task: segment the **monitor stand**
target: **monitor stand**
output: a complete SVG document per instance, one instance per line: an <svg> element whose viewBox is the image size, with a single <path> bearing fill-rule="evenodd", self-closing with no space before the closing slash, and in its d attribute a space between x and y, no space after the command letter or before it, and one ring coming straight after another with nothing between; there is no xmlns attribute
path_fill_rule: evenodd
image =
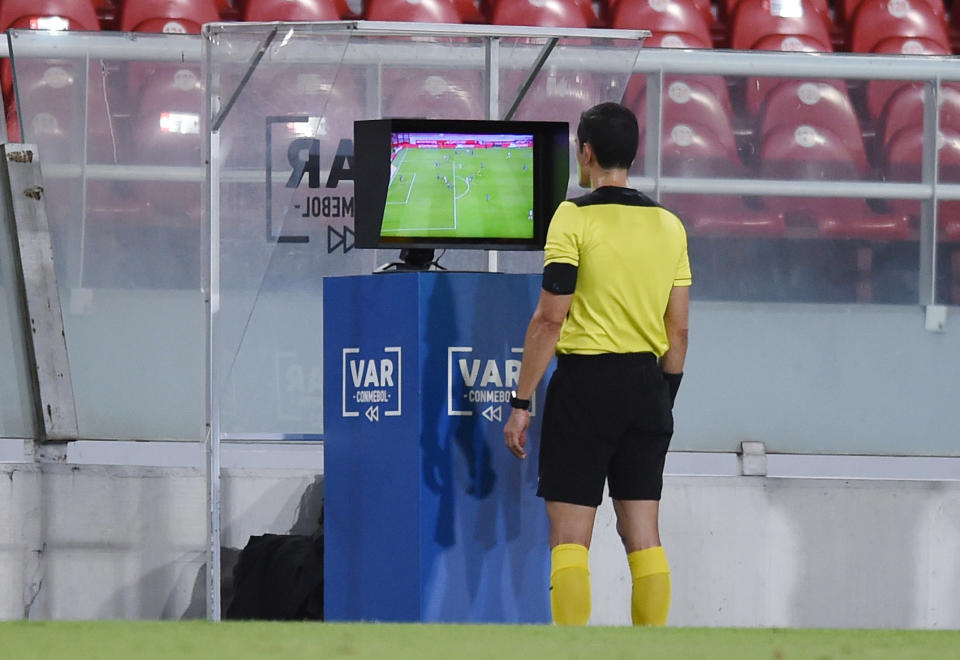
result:
<svg viewBox="0 0 960 660"><path fill-rule="evenodd" d="M381 272L396 271L400 272L419 271L440 270L446 270L435 258L435 253L434 249L412 248L400 250L400 262L391 262L380 266L376 268L375 272Z"/></svg>

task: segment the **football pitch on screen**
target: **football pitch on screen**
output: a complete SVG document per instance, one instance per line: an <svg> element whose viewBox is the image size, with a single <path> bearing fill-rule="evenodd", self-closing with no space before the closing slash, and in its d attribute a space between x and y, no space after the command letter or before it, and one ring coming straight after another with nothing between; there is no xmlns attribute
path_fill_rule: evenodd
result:
<svg viewBox="0 0 960 660"><path fill-rule="evenodd" d="M531 238L533 231L531 212L533 207L533 151L531 147L514 148L493 147L489 148L404 148L393 159L394 171L389 185L381 232L382 236L420 236L428 238L464 237L469 238Z"/></svg>
<svg viewBox="0 0 960 660"><path fill-rule="evenodd" d="M597 627L563 628L545 625L357 624L234 622L215 624L203 621L179 622L92 621L88 622L0 622L3 656L12 660L100 660L113 658L207 660L214 658L241 660L285 658L415 659L470 660L476 658L543 660L590 658L678 660L715 659L757 660L844 659L904 660L960 657L960 631L944 631L688 628L647 629L626 627Z"/></svg>

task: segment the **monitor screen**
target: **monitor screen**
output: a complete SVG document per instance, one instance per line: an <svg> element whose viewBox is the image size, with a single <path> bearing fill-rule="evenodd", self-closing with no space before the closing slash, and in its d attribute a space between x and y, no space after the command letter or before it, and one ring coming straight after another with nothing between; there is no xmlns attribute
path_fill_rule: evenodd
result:
<svg viewBox="0 0 960 660"><path fill-rule="evenodd" d="M530 134L510 134L395 132L391 134L390 177L380 234L385 242L393 237L438 237L528 239L534 238L534 136Z"/></svg>
<svg viewBox="0 0 960 660"><path fill-rule="evenodd" d="M541 250L551 216L565 196L568 177L568 124L560 122L435 120L405 118L355 121L356 246L360 248L452 248Z"/></svg>

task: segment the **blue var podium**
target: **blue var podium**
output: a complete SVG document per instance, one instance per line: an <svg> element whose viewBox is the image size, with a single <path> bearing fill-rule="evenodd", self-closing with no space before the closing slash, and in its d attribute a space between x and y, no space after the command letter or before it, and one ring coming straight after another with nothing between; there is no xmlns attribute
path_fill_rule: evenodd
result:
<svg viewBox="0 0 960 660"><path fill-rule="evenodd" d="M325 616L327 620L502 622L547 622L549 618L547 523L542 502L535 496L542 384L535 397L527 461L518 461L504 446L502 432L519 369L525 328L539 295L540 276L425 272L329 278L324 281L325 539Z"/></svg>

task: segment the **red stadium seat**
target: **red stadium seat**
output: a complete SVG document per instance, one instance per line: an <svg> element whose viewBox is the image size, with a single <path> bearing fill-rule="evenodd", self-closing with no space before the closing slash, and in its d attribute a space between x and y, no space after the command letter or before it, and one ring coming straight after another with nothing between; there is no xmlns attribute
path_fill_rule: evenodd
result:
<svg viewBox="0 0 960 660"><path fill-rule="evenodd" d="M885 150L892 138L905 129L923 126L923 102L924 92L922 84L916 83L911 85L906 85L896 92L886 106L878 131L882 146ZM941 130L960 131L960 89L943 85L940 90L940 116L939 121Z"/></svg>
<svg viewBox="0 0 960 660"><path fill-rule="evenodd" d="M783 234L785 227L783 215L780 211L749 209L740 197L719 197L712 195L675 195L663 198L665 205L679 214L692 233L707 235L778 236ZM663 176L694 177L735 177L743 175L743 167L735 152L707 127L694 123L679 123L665 122L661 146L662 154L661 169ZM633 171L640 174L643 170L642 159L645 136L642 132L640 150Z"/></svg>
<svg viewBox="0 0 960 660"><path fill-rule="evenodd" d="M557 71L548 66L539 74L518 108L513 119L566 121L575 127L582 112L605 99L598 88L599 83L588 75L572 71ZM588 27L591 22L582 2L575 0L566 0L545 3L538 0L502 0L494 6L492 23L503 25L523 25L547 27L568 27L573 28ZM501 112L508 108L526 75L527 71L506 72L501 87Z"/></svg>
<svg viewBox="0 0 960 660"><path fill-rule="evenodd" d="M20 131L18 114L15 103L13 106L6 110L6 117L7 139L8 142L23 142Z"/></svg>
<svg viewBox="0 0 960 660"><path fill-rule="evenodd" d="M864 0L857 9L852 21L850 44L850 51L864 53L873 52L880 42L889 37L925 37L949 49L946 21L941 14L939 17L925 0Z"/></svg>
<svg viewBox="0 0 960 660"><path fill-rule="evenodd" d="M692 85L706 88L720 103L727 115L731 114L731 105L726 82L722 76L693 76L669 75L664 77L663 85L665 93L669 94L670 86L677 81L684 81ZM712 42L689 34L659 32L644 41L644 48L684 48L688 49L713 48ZM622 102L630 107L636 108L645 93L646 75L638 74L631 77ZM643 116L639 119L643 123Z"/></svg>
<svg viewBox="0 0 960 660"><path fill-rule="evenodd" d="M796 0L796 2L776 4L768 0L741 0L738 4L733 17L731 32L731 46L735 49L748 49L768 35L805 35L817 40L826 46L831 43L829 30L831 25L829 15L823 12L810 0Z"/></svg>
<svg viewBox="0 0 960 660"><path fill-rule="evenodd" d="M672 124L686 124L705 128L730 153L736 153L736 145L733 132L729 100L724 97L718 98L714 89L707 85L699 78L681 79L674 77L664 83L663 110L664 123ZM637 94L625 102L635 113L642 124L646 115L646 98L645 89L641 88Z"/></svg>
<svg viewBox="0 0 960 660"><path fill-rule="evenodd" d="M98 74L99 66L91 66L86 93L86 112L76 104L78 78L82 72L76 61L40 59L17 60L19 108L23 113L23 138L40 144L45 157L55 162L72 163L81 162L84 155L82 148L86 145L86 160L91 163L115 162L116 133L108 101L116 101L105 87L104 78ZM86 135L86 140L77 140L77 135Z"/></svg>
<svg viewBox="0 0 960 660"><path fill-rule="evenodd" d="M710 25L699 9L689 0L619 0L611 24L612 29L649 29L652 33L664 32L692 34L697 38L707 43L711 43Z"/></svg>
<svg viewBox="0 0 960 660"><path fill-rule="evenodd" d="M784 235L786 227L783 213L775 210L750 208L740 196L728 196L681 194L669 194L660 198L663 205L677 214L683 221L687 229L692 235L701 236L779 237Z"/></svg>
<svg viewBox="0 0 960 660"><path fill-rule="evenodd" d="M892 180L916 181L920 180L923 141L922 128L914 126L903 129L892 138L887 147L885 168L887 177ZM939 179L944 182L960 183L960 132L950 129L941 131L938 157L939 165ZM960 201L940 201L937 207L938 241L952 243L960 242ZM954 304L960 304L960 248L952 245L950 257L951 271L949 300ZM921 202L915 201L896 201L892 204L898 212L919 216L921 212Z"/></svg>
<svg viewBox="0 0 960 660"><path fill-rule="evenodd" d="M621 0L601 0L600 5L600 19L612 25L614 15L622 4ZM714 21L713 12L709 0L688 0L700 13L708 25L712 25ZM635 2L638 0L626 0L629 2ZM643 3L647 0L641 0Z"/></svg>
<svg viewBox="0 0 960 660"><path fill-rule="evenodd" d="M832 52L833 48L829 41L825 43L814 37L797 34L770 34L761 38L751 46L751 50L763 50L787 52Z"/></svg>
<svg viewBox="0 0 960 660"><path fill-rule="evenodd" d="M217 22L221 19L214 0L125 0L121 10L120 27L121 31L154 32L181 34L199 34L203 23Z"/></svg>
<svg viewBox="0 0 960 660"><path fill-rule="evenodd" d="M663 83L664 105L664 116L669 117L679 103L684 104L693 99L694 104L686 107L702 107L699 101L710 95L716 101L711 101L710 105L718 104L718 116L714 119L729 124L733 116L731 103L725 79L719 76L694 76L670 75L664 77ZM622 100L623 104L634 109L642 126L645 118L646 75L636 73L630 80ZM706 122L709 126L712 122Z"/></svg>
<svg viewBox="0 0 960 660"><path fill-rule="evenodd" d="M0 5L0 31L5 31L11 28L51 30L75 30L98 31L100 27L96 11L90 0L4 0Z"/></svg>
<svg viewBox="0 0 960 660"><path fill-rule="evenodd" d="M515 119L543 120L548 121L567 121L574 129L579 121L580 114L589 107L606 100L588 75L564 71L544 70L536 79L518 108ZM512 94L519 89L521 76L508 74L505 83L501 88L501 109L513 102Z"/></svg>
<svg viewBox="0 0 960 660"><path fill-rule="evenodd" d="M585 5L577 0L553 0L547 3L540 0L509 0L505 2L501 0L495 5L490 24L503 25L519 25L549 27L590 27L593 22L591 18L592 8L589 15L584 11Z"/></svg>
<svg viewBox="0 0 960 660"><path fill-rule="evenodd" d="M718 136L708 127L692 122L685 123L673 122L669 118L664 121L661 142L661 171L664 176L689 177L735 177L742 174L744 169L737 155L735 145L732 149L727 138ZM642 173L644 146L646 131L641 128L641 144L637 160L632 170L636 173Z"/></svg>
<svg viewBox="0 0 960 660"><path fill-rule="evenodd" d="M766 178L809 181L860 180L866 175L867 165L863 153L848 152L847 142L826 128L817 128L807 125L795 126L783 125L765 135L761 149L760 175ZM910 231L909 219L905 214L895 213L885 214L875 213L863 199L848 198L786 197L771 201L772 204L817 226L822 236L834 238L855 238L871 240L893 240L908 238Z"/></svg>
<svg viewBox="0 0 960 660"><path fill-rule="evenodd" d="M729 19L734 16L740 0L718 0L718 14L721 19ZM829 0L812 0L814 7L822 13L829 16Z"/></svg>
<svg viewBox="0 0 960 660"><path fill-rule="evenodd" d="M135 116L133 128L135 161L139 164L169 166L197 166L202 163L201 151L200 116L202 109L203 91L198 70L183 68L172 73L164 68L146 80L141 90L139 106ZM194 222L199 218L200 200L200 185L191 183L146 182L136 187L141 201L155 212L184 218Z"/></svg>
<svg viewBox="0 0 960 660"><path fill-rule="evenodd" d="M243 21L327 21L340 19L340 15L332 0L248 0L243 15Z"/></svg>
<svg viewBox="0 0 960 660"><path fill-rule="evenodd" d="M473 72L444 71L433 73L428 71L404 69L384 72L384 99L382 105L382 115L386 117L412 117L462 119L484 119L483 87L481 76Z"/></svg>
<svg viewBox="0 0 960 660"><path fill-rule="evenodd" d="M551 23L540 23L538 16L540 12L538 8L549 3L539 0L489 0L480 0L479 7L480 12L490 23L494 23L496 13L500 11L509 10L509 5L514 3L518 5L532 5L528 7L519 7L522 23L499 23L507 24L563 27L570 26L566 23L555 25ZM600 27L605 25L605 19L598 17L593 8L593 0L560 0L555 3L562 6L547 8L544 14L565 14L570 8L561 5L575 6L583 18L585 25L593 27ZM499 5L505 5L502 9Z"/></svg>
<svg viewBox="0 0 960 660"><path fill-rule="evenodd" d="M828 128L805 125L783 124L772 129L764 136L761 149L761 174L764 178L811 180L860 180L867 174L868 166L862 143L856 152L850 152L849 141L842 138Z"/></svg>
<svg viewBox="0 0 960 660"><path fill-rule="evenodd" d="M895 36L882 38L873 48L871 52L881 54L912 55L938 55L942 54L949 55L950 51L939 42L925 37L914 37Z"/></svg>
<svg viewBox="0 0 960 660"><path fill-rule="evenodd" d="M816 39L803 35L767 35L753 45L753 50L767 50L791 52L832 52L832 47L829 43L825 44ZM756 116L759 112L766 97L771 91L781 84L791 81L791 79L765 77L749 79L746 90L747 108L751 116Z"/></svg>
<svg viewBox="0 0 960 660"><path fill-rule="evenodd" d="M669 48L692 49L706 49L713 48L712 40L703 40L702 38L692 34L679 32L654 32L650 37L643 41L643 48Z"/></svg>
<svg viewBox="0 0 960 660"><path fill-rule="evenodd" d="M855 155L858 162L862 156L864 170L866 165L861 128L843 81L836 81L832 84L822 81L808 81L796 80L781 84L768 94L761 114L760 135L764 136L780 126L794 127L804 125L831 130L843 142L848 152Z"/></svg>
<svg viewBox="0 0 960 660"><path fill-rule="evenodd" d="M488 19L482 12L477 0L454 0L455 6L462 22L467 23L486 23Z"/></svg>
<svg viewBox="0 0 960 660"><path fill-rule="evenodd" d="M462 22L459 14L452 0L422 0L414 5L407 0L370 0L365 11L366 20L381 21L449 23L458 23Z"/></svg>
<svg viewBox="0 0 960 660"><path fill-rule="evenodd" d="M5 31L11 28L22 29L99 31L100 27L95 8L89 0L5 0L0 3L0 31ZM0 66L0 85L5 106L8 110L13 104L13 78L10 59L5 57Z"/></svg>
<svg viewBox="0 0 960 660"><path fill-rule="evenodd" d="M950 49L944 45L930 39L915 37L888 37L877 44L874 49L874 53L913 55L951 55ZM892 96L904 86L913 84L907 81L874 80L867 83L867 109L871 116L875 118L880 117L883 113L886 105Z"/></svg>
<svg viewBox="0 0 960 660"><path fill-rule="evenodd" d="M922 164L923 131L918 125L902 129L890 139L885 150L885 175L889 180L915 182L920 181ZM947 183L960 183L960 132L950 129L945 129L940 132L938 147L939 181ZM945 201L939 203L938 210L940 230L946 231L949 227L949 234L956 238L960 223L960 201ZM892 201L894 208L901 212L916 215L920 214L920 201Z"/></svg>
<svg viewBox="0 0 960 660"><path fill-rule="evenodd" d="M863 0L839 0L835 10L835 17L838 23L843 24L851 24L856 11L863 2ZM946 8L943 0L921 0L928 4L930 8L938 17L945 18L946 14Z"/></svg>

